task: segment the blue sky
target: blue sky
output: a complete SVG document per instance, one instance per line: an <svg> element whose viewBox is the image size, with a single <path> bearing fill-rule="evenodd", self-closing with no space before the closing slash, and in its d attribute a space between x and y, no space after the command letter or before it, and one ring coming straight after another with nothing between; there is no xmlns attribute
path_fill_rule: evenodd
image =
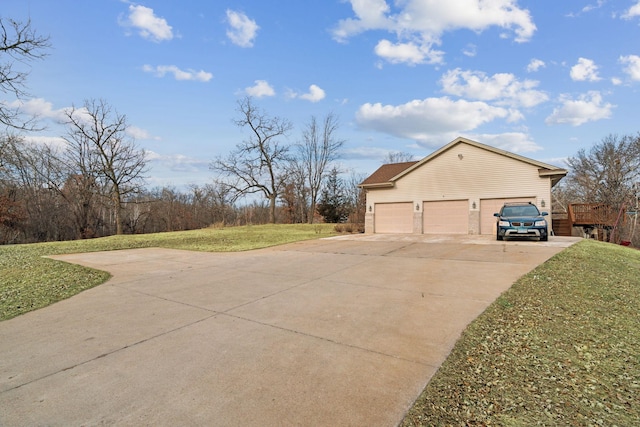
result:
<svg viewBox="0 0 640 427"><path fill-rule="evenodd" d="M27 137L36 143L57 142L63 131L57 123L63 111L73 105L80 107L85 99L104 99L127 118L138 145L149 152L149 186L203 184L214 178L208 164L218 155L227 155L246 134L234 125L238 100L249 94L269 114L289 119L295 126L287 141L295 144L311 115L321 119L331 111L340 118L339 138L346 140L339 163L343 169L366 175L374 171L389 151L404 151L421 158L460 136L563 167L563 159L593 145L610 133L635 134L640 130L640 0L491 0L395 0L284 0L186 1L63 0L2 0L1 17L30 21L38 33L49 36L52 48L44 60L31 63L28 87L31 97L18 101L0 93L0 100L39 115L47 130Z"/></svg>

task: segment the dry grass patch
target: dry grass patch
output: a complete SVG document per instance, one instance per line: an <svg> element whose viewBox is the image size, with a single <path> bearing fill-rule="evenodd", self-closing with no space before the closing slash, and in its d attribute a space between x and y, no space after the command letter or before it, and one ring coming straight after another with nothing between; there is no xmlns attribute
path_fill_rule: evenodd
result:
<svg viewBox="0 0 640 427"><path fill-rule="evenodd" d="M481 425L530 426L538 425L617 426L637 425L640 415L640 330L637 323L640 310L640 251L593 241L583 241L562 252L520 279L467 328L446 361L430 382L403 421L402 426L425 425L450 426Z"/></svg>

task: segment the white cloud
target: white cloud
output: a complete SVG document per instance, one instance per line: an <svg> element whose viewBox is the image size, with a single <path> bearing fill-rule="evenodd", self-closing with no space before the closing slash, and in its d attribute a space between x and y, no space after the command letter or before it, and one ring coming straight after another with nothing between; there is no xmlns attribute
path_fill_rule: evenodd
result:
<svg viewBox="0 0 640 427"><path fill-rule="evenodd" d="M572 18L576 18L585 13L588 13L592 11L600 8L604 5L607 0L597 0L596 4L589 4L583 7L580 11L576 13L572 12L565 15Z"/></svg>
<svg viewBox="0 0 640 427"><path fill-rule="evenodd" d="M561 106L554 109L553 113L545 120L545 124L569 124L573 126L578 126L591 121L595 121L608 118L612 116L612 110L615 106L609 103L604 103L600 92L596 91L592 91L581 95L576 99L572 99L565 94L560 97Z"/></svg>
<svg viewBox="0 0 640 427"><path fill-rule="evenodd" d="M172 74L176 80L183 81L192 81L207 82L213 78L213 74L203 71L204 70L197 71L189 69L187 70L182 70L174 65L161 65L154 67L150 65L144 65L142 69L146 72L152 73L159 77L164 77L167 73Z"/></svg>
<svg viewBox="0 0 640 427"><path fill-rule="evenodd" d="M88 109L84 106L78 108L72 107L65 108L66 113L71 112L75 120L82 121L86 123L91 123L93 120L93 116ZM65 122L69 119L65 118Z"/></svg>
<svg viewBox="0 0 640 427"><path fill-rule="evenodd" d="M550 157L552 158L543 159L542 161L548 164L553 165L564 167L566 168L569 167L568 162L568 157ZM570 138L570 140L575 140L577 143L577 138Z"/></svg>
<svg viewBox="0 0 640 427"><path fill-rule="evenodd" d="M120 19L120 25L127 27L132 27L138 30L139 34L144 38L156 42L167 40L171 40L173 36L172 28L165 19L155 16L153 9L144 6L131 4L129 7L129 14L125 20Z"/></svg>
<svg viewBox="0 0 640 427"><path fill-rule="evenodd" d="M180 154L174 154L164 155L149 150L145 151L147 160L151 162L158 163L166 167L175 172L195 172L204 170L208 170L210 160L190 157Z"/></svg>
<svg viewBox="0 0 640 427"><path fill-rule="evenodd" d="M539 81L529 80L520 81L511 73L499 73L489 76L479 71L463 71L458 68L449 71L443 75L440 81L444 92L448 94L484 101L494 101L501 105L532 107L548 100L548 96L543 92L535 89L538 85Z"/></svg>
<svg viewBox="0 0 640 427"><path fill-rule="evenodd" d="M22 112L41 119L49 119L59 124L64 123L68 121L67 113L70 112L72 107L67 107L58 109L54 109L52 103L42 98L33 98L25 101L21 100L16 100L7 105L11 108L17 108ZM152 136L148 131L135 126L128 126L127 131L128 135L141 140L158 140L161 138ZM60 137L38 136L29 136L27 139L31 142L38 143L51 144L57 146L62 146L66 144L64 139ZM92 119L85 107L75 108L73 113L76 118L83 121L90 122Z"/></svg>
<svg viewBox="0 0 640 427"><path fill-rule="evenodd" d="M409 65L413 65L425 63L433 64L442 63L444 52L433 50L431 45L422 44L418 45L412 42L406 43L393 43L383 38L376 46L374 50L377 55L391 63L395 64L400 63L406 63Z"/></svg>
<svg viewBox="0 0 640 427"><path fill-rule="evenodd" d="M477 46L474 44L469 43L462 51L462 53L466 56L471 57L475 57L477 54Z"/></svg>
<svg viewBox="0 0 640 427"><path fill-rule="evenodd" d="M244 48L252 47L259 28L255 21L249 18L244 13L230 10L226 10L227 21L230 26L226 33L230 40L235 44L241 47L246 47Z"/></svg>
<svg viewBox="0 0 640 427"><path fill-rule="evenodd" d="M385 0L351 0L352 9L357 17L356 19L350 18L339 21L338 26L333 30L334 40L343 41L352 36L368 30L382 29L393 30L393 24L390 19L385 16L390 9Z"/></svg>
<svg viewBox="0 0 640 427"><path fill-rule="evenodd" d="M600 78L598 75L598 68L595 64L593 60L580 57L578 63L571 68L570 75L573 81L588 81L592 82L600 80Z"/></svg>
<svg viewBox="0 0 640 427"><path fill-rule="evenodd" d="M530 62L527 67L527 72L537 72L540 68L544 68L546 66L545 62L539 59L533 58Z"/></svg>
<svg viewBox="0 0 640 427"><path fill-rule="evenodd" d="M595 4L590 4L584 7L583 6L582 12L587 13L585 12L589 12L592 10L598 9L602 7L604 5L605 1L606 0L597 0L597 3Z"/></svg>
<svg viewBox="0 0 640 427"><path fill-rule="evenodd" d="M443 140L452 139L462 133L467 132L487 123L499 118L508 119L512 116L508 109L492 106L483 102L471 102L463 100L454 101L445 96L441 98L429 98L422 100L415 100L398 106L367 103L361 106L356 114L357 123L363 128L374 130L400 137L413 139L425 145L434 146L441 144Z"/></svg>
<svg viewBox="0 0 640 427"><path fill-rule="evenodd" d="M480 141L488 145L514 153L531 152L538 151L543 148L534 142L528 134L519 132L507 132L509 133L495 134L476 134L469 136L474 140Z"/></svg>
<svg viewBox="0 0 640 427"><path fill-rule="evenodd" d="M57 136L46 136L26 135L23 140L27 143L38 145L45 145L51 148L59 151L67 149L67 142L64 138Z"/></svg>
<svg viewBox="0 0 640 427"><path fill-rule="evenodd" d="M629 75L631 79L636 81L640 81L640 56L636 55L628 55L626 56L620 56L619 62L626 65L624 72Z"/></svg>
<svg viewBox="0 0 640 427"><path fill-rule="evenodd" d="M310 101L315 103L325 98L325 91L318 86L312 83L309 88L309 92L304 94L299 94L291 90L288 95L291 98L298 98Z"/></svg>
<svg viewBox="0 0 640 427"><path fill-rule="evenodd" d="M638 0L636 4L630 7L622 16L623 19L631 19L635 17L640 17L640 0Z"/></svg>
<svg viewBox="0 0 640 427"><path fill-rule="evenodd" d="M27 100L16 100L6 105L13 109L17 109L21 112L39 118L45 118L60 122L66 120L65 113L66 109L54 109L52 103L42 98L34 98Z"/></svg>
<svg viewBox="0 0 640 427"><path fill-rule="evenodd" d="M255 80L255 85L250 87L245 88L245 93L248 95L253 96L258 98L268 96L275 96L275 91L271 85L267 81L263 80Z"/></svg>
<svg viewBox="0 0 640 427"><path fill-rule="evenodd" d="M477 32L496 26L514 32L516 42L525 42L531 38L536 29L528 10L519 8L514 0L458 0L438 1L407 0L393 2L394 9L384 0L350 0L355 17L340 20L333 30L333 38L341 43L355 35L372 30L382 30L393 34L397 37L397 41L381 40L376 47L376 53L389 61L396 63L405 62L409 64L441 62L443 52L433 50L433 46L439 45L444 32L467 29Z"/></svg>
<svg viewBox="0 0 640 427"><path fill-rule="evenodd" d="M360 147L349 148L342 150L340 155L341 159L348 160L357 159L355 160L370 159L377 160L381 161L388 156L390 152L399 151L392 149L388 149L377 147L360 146Z"/></svg>
<svg viewBox="0 0 640 427"><path fill-rule="evenodd" d="M129 126L127 129L127 133L132 137L139 140L161 140L159 139L161 138L152 136L147 130L134 126Z"/></svg>

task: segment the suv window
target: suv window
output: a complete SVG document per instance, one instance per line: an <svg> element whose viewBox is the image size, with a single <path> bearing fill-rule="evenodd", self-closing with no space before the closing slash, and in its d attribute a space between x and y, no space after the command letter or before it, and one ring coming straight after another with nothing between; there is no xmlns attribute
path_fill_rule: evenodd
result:
<svg viewBox="0 0 640 427"><path fill-rule="evenodd" d="M529 216L539 216L540 214L537 208L533 205L524 205L520 206L503 206L502 216L508 217Z"/></svg>

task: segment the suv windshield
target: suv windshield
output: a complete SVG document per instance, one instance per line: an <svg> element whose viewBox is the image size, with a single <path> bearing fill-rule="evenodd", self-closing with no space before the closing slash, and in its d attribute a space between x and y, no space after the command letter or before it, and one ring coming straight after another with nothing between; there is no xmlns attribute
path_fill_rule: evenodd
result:
<svg viewBox="0 0 640 427"><path fill-rule="evenodd" d="M540 214L537 208L533 205L523 205L521 206L507 206L503 207L502 216L507 217L511 217L528 216L530 217L535 216L539 216Z"/></svg>

